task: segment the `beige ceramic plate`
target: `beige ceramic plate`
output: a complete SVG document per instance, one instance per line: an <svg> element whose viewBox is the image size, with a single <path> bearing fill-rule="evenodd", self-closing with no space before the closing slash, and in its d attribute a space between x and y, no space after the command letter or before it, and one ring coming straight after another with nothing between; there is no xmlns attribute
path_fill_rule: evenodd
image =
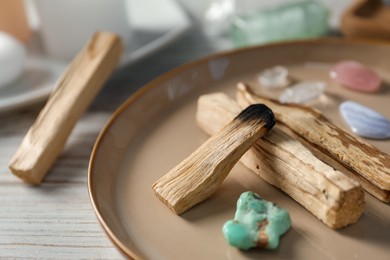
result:
<svg viewBox="0 0 390 260"><path fill-rule="evenodd" d="M105 230L118 247L129 256L136 258L159 259L244 259L248 258L339 259L389 259L390 251L390 206L380 202L366 193L366 208L360 220L355 224L337 231L328 228L297 203L282 192L264 182L241 165L235 167L218 191L208 200L180 216L176 216L154 196L150 185L186 157L208 137L195 124L196 99L200 94L223 90L233 96L235 83L240 80L256 84L257 73L271 66L282 64L289 67L295 80L307 79L328 81L330 85L324 98L315 105L336 123L346 127L338 112L340 102L347 99L360 102L377 110L390 118L389 102L390 98L390 45L327 40L281 44L247 49L211 56L178 68L149 83L126 101L114 114L98 138L91 159L89 173L89 191L97 214ZM236 201L240 193L249 190L253 191L287 209L292 217L292 229L282 238L280 248L275 251L258 250L240 251L226 244L221 232L222 223L233 217ZM362 62L379 72L386 83L380 94L364 94L341 88L329 80L328 67L341 59L354 59ZM368 141L389 154L390 141Z"/></svg>

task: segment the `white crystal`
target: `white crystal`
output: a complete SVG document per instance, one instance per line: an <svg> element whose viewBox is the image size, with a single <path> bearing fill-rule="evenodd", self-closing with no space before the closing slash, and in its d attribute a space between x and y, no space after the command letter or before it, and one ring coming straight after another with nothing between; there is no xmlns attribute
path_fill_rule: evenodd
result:
<svg viewBox="0 0 390 260"><path fill-rule="evenodd" d="M205 12L204 19L204 29L207 34L211 36L224 36L227 32L229 28L230 24L230 20L235 11L235 0L213 0L207 8Z"/></svg>
<svg viewBox="0 0 390 260"><path fill-rule="evenodd" d="M276 66L265 70L261 72L258 78L259 83L262 87L271 88L282 88L287 86L289 82L288 77L288 69L282 66Z"/></svg>
<svg viewBox="0 0 390 260"><path fill-rule="evenodd" d="M303 81L292 86L287 89L280 95L279 100L282 103L303 103L316 99L322 95L327 85L325 82L319 81Z"/></svg>

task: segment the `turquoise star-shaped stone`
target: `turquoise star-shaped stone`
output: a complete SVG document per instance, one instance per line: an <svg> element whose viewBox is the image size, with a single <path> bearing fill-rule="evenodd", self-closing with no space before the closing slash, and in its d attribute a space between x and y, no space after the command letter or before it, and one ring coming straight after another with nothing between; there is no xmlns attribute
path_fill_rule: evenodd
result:
<svg viewBox="0 0 390 260"><path fill-rule="evenodd" d="M276 205L261 198L260 196L253 192L243 192L237 202L237 209L233 220L230 220L225 223L222 229L225 238L229 244L238 248L245 250L255 247L274 249L278 248L280 237L291 227L291 221L289 213L284 209Z"/></svg>

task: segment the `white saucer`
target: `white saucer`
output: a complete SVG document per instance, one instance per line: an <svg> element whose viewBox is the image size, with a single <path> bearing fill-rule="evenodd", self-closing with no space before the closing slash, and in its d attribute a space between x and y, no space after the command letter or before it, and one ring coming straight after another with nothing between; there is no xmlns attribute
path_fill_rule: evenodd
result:
<svg viewBox="0 0 390 260"><path fill-rule="evenodd" d="M133 1L129 2L128 9L131 24L133 32L132 39L126 47L125 52L121 60L119 67L131 64L143 58L175 40L190 28L191 24L189 19L181 8L172 0L144 0L142 1ZM7 86L0 87L0 113L15 109L41 101L47 98L55 86L55 84L66 67L68 63L54 60L39 51L40 46L31 46L29 53L29 57L25 65L24 71L18 80Z"/></svg>

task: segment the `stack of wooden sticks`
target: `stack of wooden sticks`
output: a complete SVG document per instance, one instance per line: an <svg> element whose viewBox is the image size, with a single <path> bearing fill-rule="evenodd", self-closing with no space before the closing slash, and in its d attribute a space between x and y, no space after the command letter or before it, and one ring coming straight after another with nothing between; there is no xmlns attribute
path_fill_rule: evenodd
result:
<svg viewBox="0 0 390 260"><path fill-rule="evenodd" d="M243 155L239 161L267 182L279 188L299 203L329 227L336 229L356 222L363 212L365 203L364 194L365 190L381 201L388 203L390 199L390 156L334 125L318 111L306 106L287 104L282 104L277 101L258 96L253 93L248 85L239 82L237 89L237 102L223 93L214 93L201 96L198 100L198 107L196 117L197 123L204 131L213 136L220 136L228 123L235 120L237 115L245 108L252 104L263 104L272 110L276 120L276 125L268 132L263 131L262 138L257 139L248 151L242 151ZM180 214L208 197L212 192L201 183L197 183L199 179L189 179L183 176L198 175L202 173L191 171L178 172L176 167L153 185L156 195L176 213ZM229 170L222 166L218 165L223 170L213 172L213 178L218 180L211 185L215 191L215 185L220 184L226 176ZM187 203L186 208L176 208L176 202L185 197ZM194 186L201 187L196 193L187 192ZM189 189L175 189L185 183ZM199 194L209 194L199 199ZM197 153L206 151L200 147ZM206 177L203 182L210 182ZM221 159L219 164L225 164ZM194 159L191 155L188 159Z"/></svg>

